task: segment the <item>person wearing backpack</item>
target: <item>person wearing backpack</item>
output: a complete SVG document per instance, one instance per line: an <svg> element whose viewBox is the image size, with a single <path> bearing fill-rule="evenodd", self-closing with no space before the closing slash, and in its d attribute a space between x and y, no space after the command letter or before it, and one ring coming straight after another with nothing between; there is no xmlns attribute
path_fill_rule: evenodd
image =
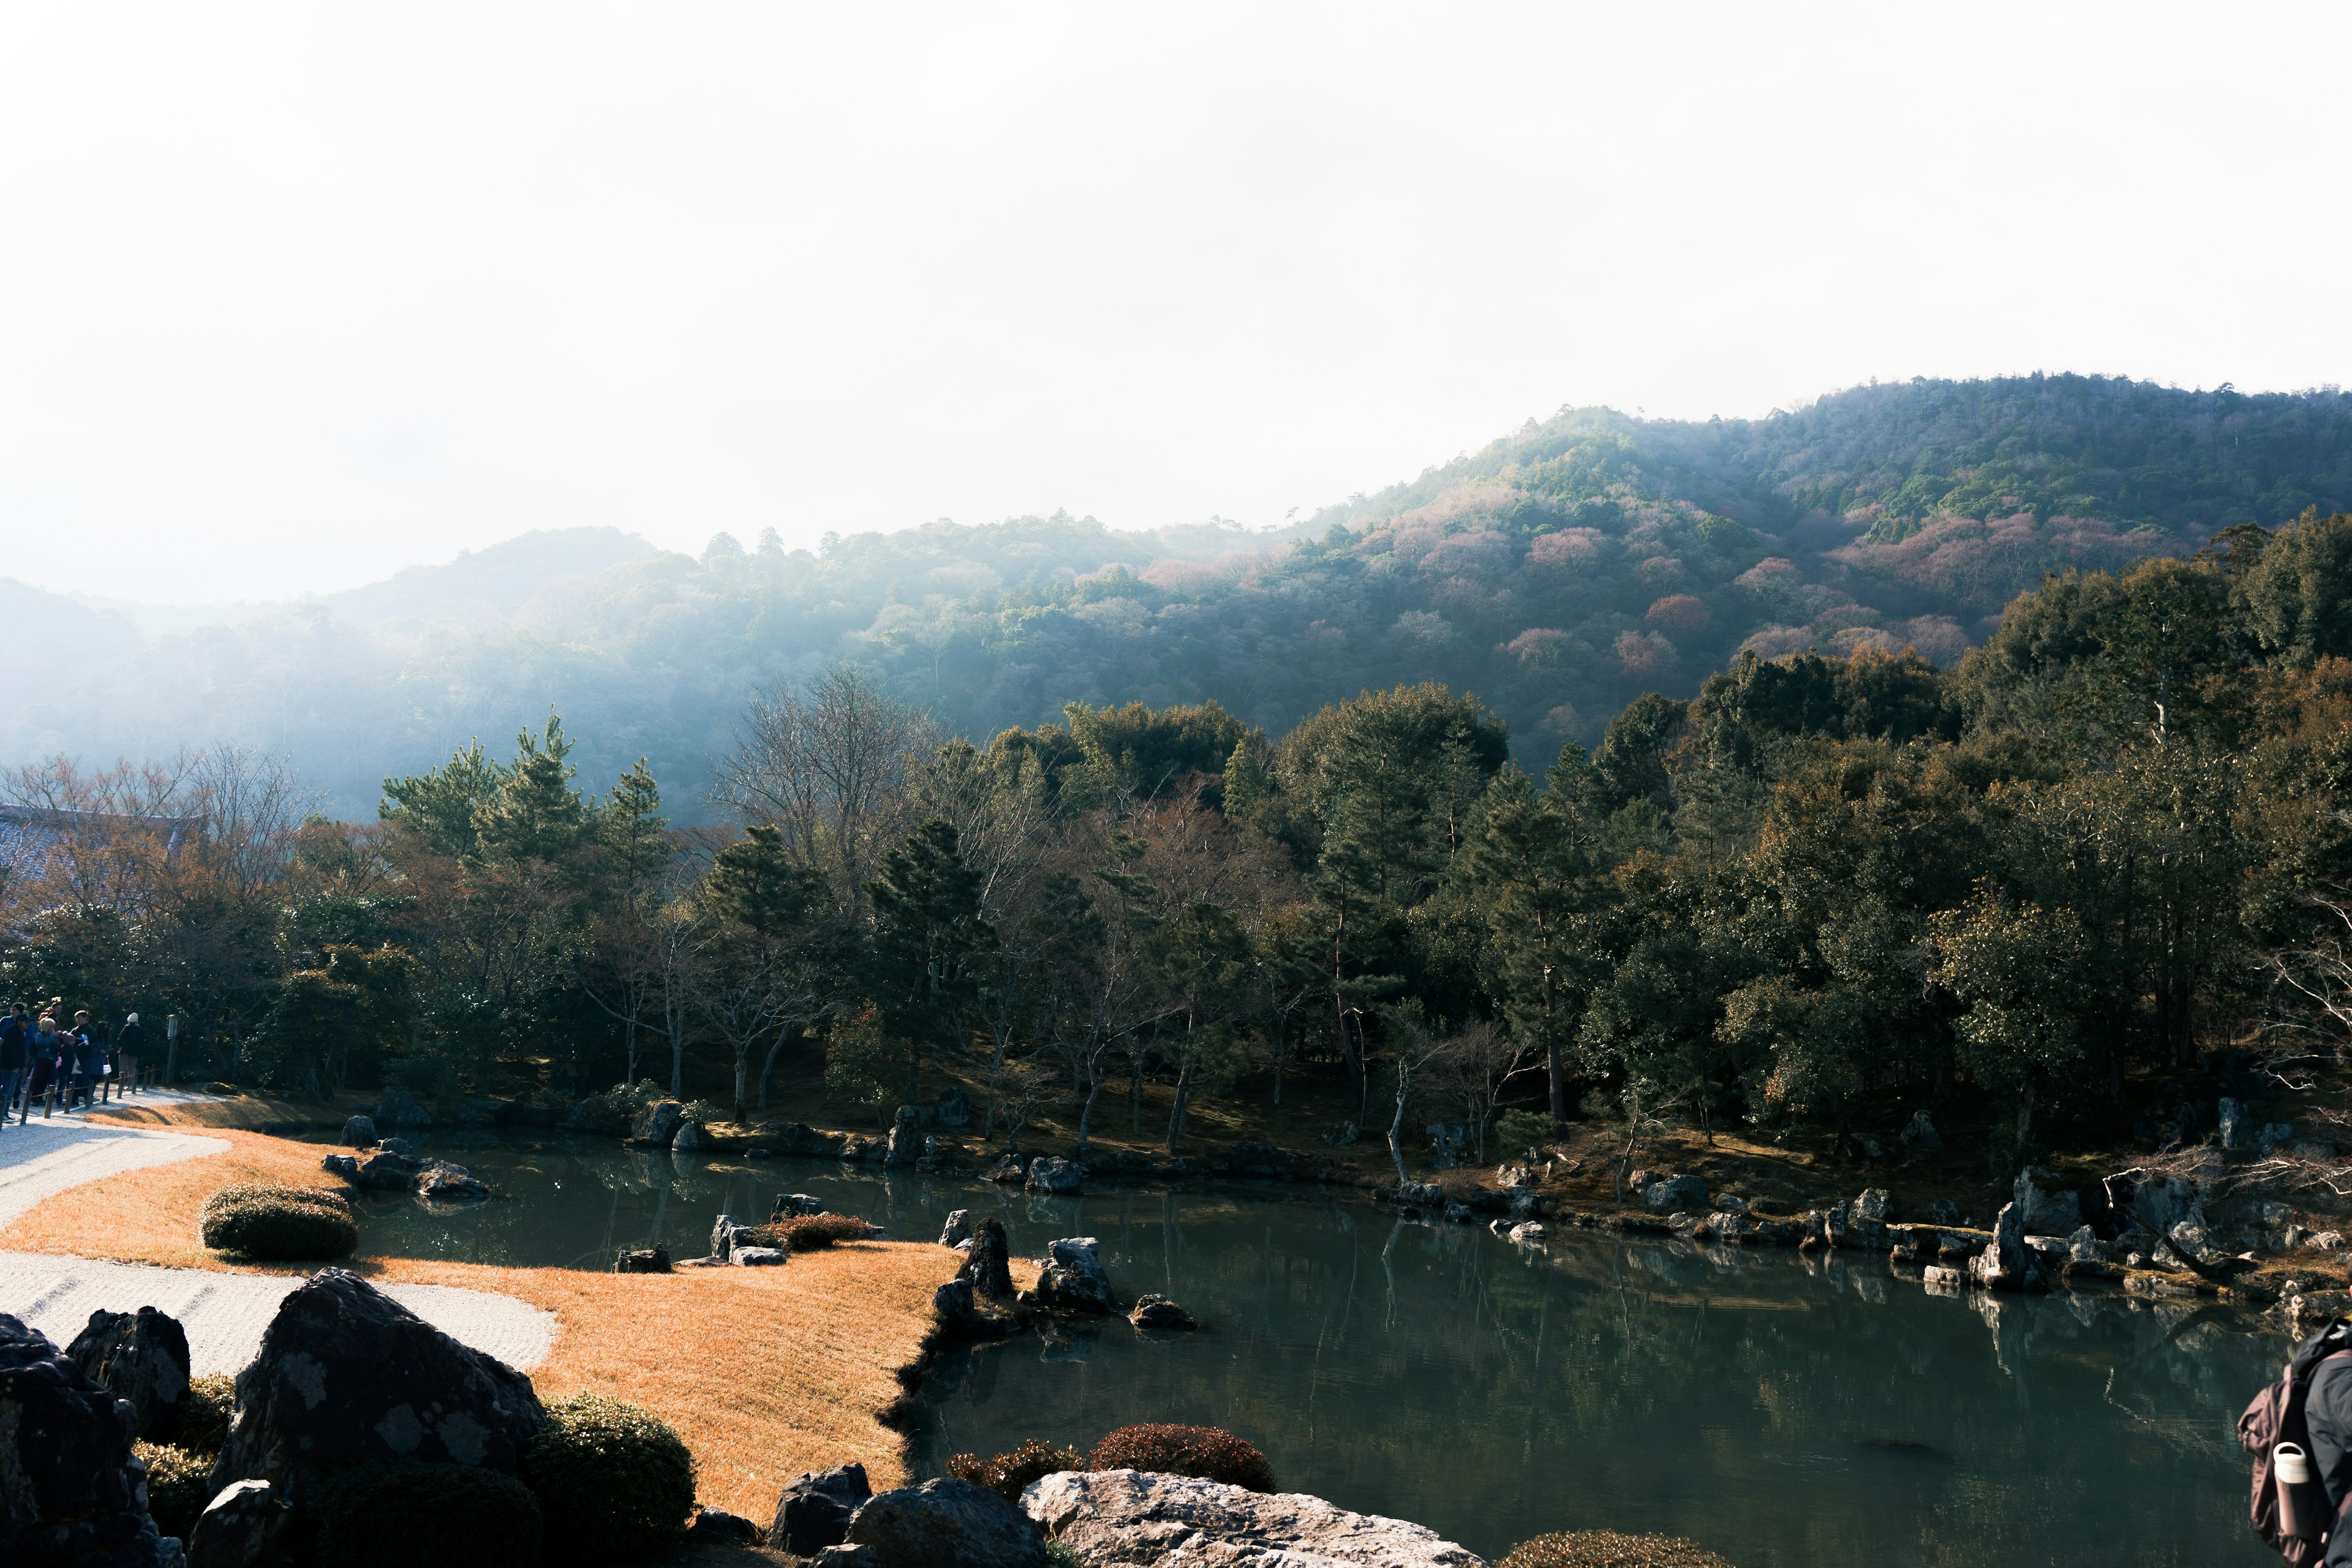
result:
<svg viewBox="0 0 2352 1568"><path fill-rule="evenodd" d="M2249 1405L2237 1425L2242 1447L2254 1458L2250 1520L2263 1542L2296 1568L2352 1568L2352 1320L2334 1320L2300 1345L2278 1381L2265 1388Z"/></svg>

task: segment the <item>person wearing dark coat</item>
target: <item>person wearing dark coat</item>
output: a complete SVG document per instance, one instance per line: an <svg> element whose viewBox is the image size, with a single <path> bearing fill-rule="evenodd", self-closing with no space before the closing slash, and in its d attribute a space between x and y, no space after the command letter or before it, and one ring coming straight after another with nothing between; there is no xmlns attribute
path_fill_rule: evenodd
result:
<svg viewBox="0 0 2352 1568"><path fill-rule="evenodd" d="M24 1004L16 1004L5 1020L0 1020L0 1123L4 1123L6 1111L15 1104L18 1091L26 1079L30 1062L32 1025Z"/></svg>
<svg viewBox="0 0 2352 1568"><path fill-rule="evenodd" d="M123 1027L115 1035L114 1047L119 1087L124 1093L137 1089L146 1033L136 1012L127 1014Z"/></svg>

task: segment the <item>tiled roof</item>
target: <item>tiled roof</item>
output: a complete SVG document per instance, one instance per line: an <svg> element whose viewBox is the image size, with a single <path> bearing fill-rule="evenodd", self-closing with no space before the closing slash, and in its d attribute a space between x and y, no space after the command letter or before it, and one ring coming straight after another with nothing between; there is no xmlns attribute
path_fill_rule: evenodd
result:
<svg viewBox="0 0 2352 1568"><path fill-rule="evenodd" d="M68 868L68 837L73 829L115 822L127 824L137 819L42 808L0 805L0 868L12 882L39 882ZM194 824L178 820L163 819L167 853Z"/></svg>

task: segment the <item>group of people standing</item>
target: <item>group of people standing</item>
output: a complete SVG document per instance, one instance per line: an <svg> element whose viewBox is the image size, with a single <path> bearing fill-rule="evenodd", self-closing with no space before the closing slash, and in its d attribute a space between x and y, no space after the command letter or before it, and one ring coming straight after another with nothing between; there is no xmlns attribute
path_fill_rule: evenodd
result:
<svg viewBox="0 0 2352 1568"><path fill-rule="evenodd" d="M128 1014L119 1032L106 1020L92 1021L88 1010L76 1010L68 1025L62 998L54 998L36 1017L22 1002L12 1005L0 1028L0 1122L7 1110L28 1109L55 1086L59 1089L65 1110L89 1105L100 1085L111 1077L125 1093L137 1086L145 1032L136 1013Z"/></svg>

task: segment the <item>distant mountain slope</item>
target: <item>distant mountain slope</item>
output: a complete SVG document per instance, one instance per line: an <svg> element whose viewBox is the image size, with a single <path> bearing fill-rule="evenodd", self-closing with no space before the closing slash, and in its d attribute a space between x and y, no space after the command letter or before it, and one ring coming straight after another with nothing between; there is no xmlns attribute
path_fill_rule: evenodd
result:
<svg viewBox="0 0 2352 1568"><path fill-rule="evenodd" d="M226 736L291 751L345 812L371 810L378 779L435 763L475 733L497 739L560 709L585 777L603 780L644 753L688 816L748 693L854 659L973 736L1058 718L1064 704L1215 700L1272 731L1367 687L1436 679L1476 692L1510 723L1521 755L1538 763L1648 688L1681 696L1738 653L1911 646L1948 662L1985 634L2002 603L2048 572L2192 550L2221 527L2352 508L2352 400L2335 391L2243 397L2088 376L1861 387L1764 420L1670 422L1574 409L1277 536L1217 523L1138 534L1059 515L829 539L815 553L717 538L699 559L656 552L613 530L549 532L227 627L162 637L110 668L98 660L0 694L0 757L63 747L98 755Z"/></svg>

